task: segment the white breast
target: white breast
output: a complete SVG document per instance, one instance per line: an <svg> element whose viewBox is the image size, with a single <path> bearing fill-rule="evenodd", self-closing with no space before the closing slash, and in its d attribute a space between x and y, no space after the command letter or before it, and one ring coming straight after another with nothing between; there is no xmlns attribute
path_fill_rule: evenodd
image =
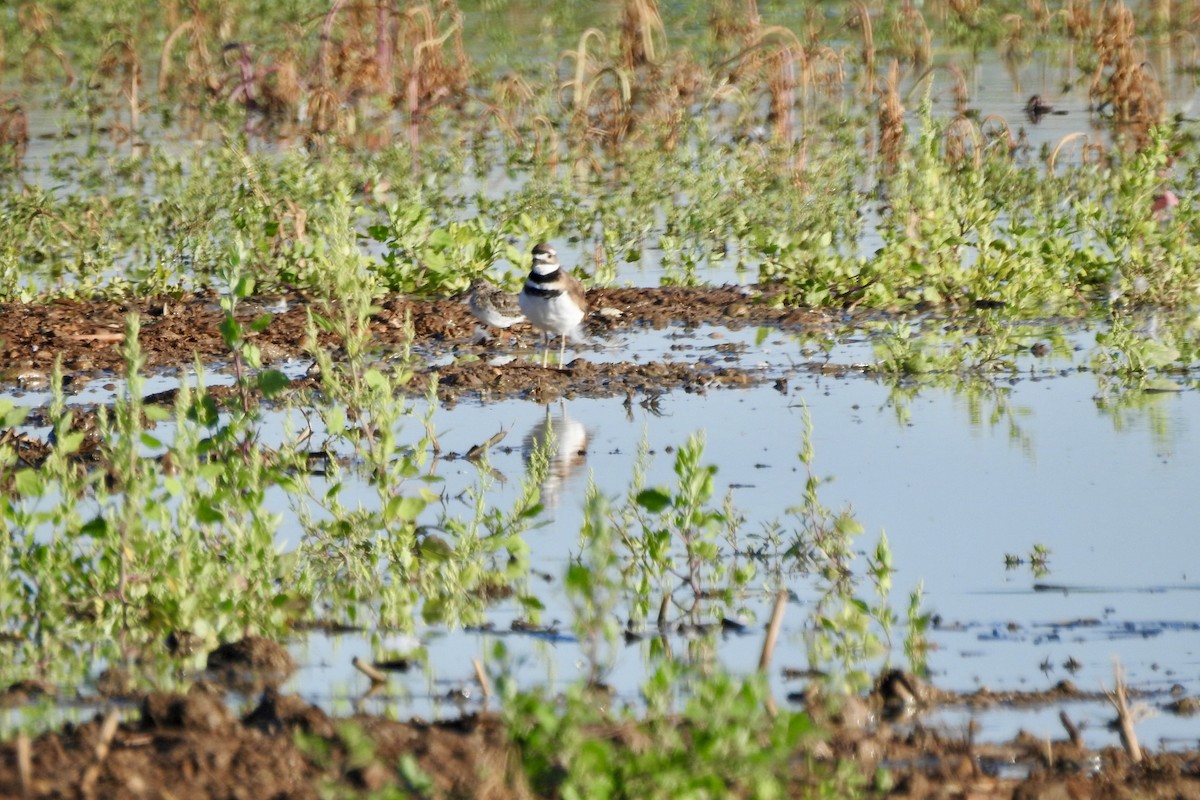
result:
<svg viewBox="0 0 1200 800"><path fill-rule="evenodd" d="M544 331L555 334L566 334L578 327L584 318L584 313L571 299L569 293L565 292L557 296L548 298L533 296L522 292L519 298L519 304L528 321L536 327Z"/></svg>

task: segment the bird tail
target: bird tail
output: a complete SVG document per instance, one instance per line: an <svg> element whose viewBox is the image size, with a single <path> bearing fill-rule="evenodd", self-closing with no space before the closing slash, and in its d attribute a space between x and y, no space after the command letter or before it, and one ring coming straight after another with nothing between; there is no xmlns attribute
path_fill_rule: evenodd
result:
<svg viewBox="0 0 1200 800"><path fill-rule="evenodd" d="M582 322L564 334L572 344L588 344L588 337Z"/></svg>

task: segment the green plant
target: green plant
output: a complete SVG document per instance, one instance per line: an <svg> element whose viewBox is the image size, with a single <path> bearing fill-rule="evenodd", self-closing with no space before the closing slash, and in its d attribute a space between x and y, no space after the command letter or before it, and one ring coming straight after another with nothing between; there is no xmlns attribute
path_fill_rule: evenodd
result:
<svg viewBox="0 0 1200 800"><path fill-rule="evenodd" d="M640 576L632 585L637 587L640 600L635 606L635 621L640 621L649 609L654 581L660 582L658 589L687 614L699 618L703 600L709 604L704 611L711 615L731 605L753 577L752 565L730 571L720 544L721 535L738 522L723 509L711 507L717 466L703 464L704 442L702 434L693 434L676 452L674 469L678 482L673 492L663 488L641 488L640 468L630 489L633 503L616 517L629 560L626 572ZM678 601L666 581L679 581L691 591L687 602Z"/></svg>
<svg viewBox="0 0 1200 800"><path fill-rule="evenodd" d="M731 794L758 797L787 797L802 787L812 791L854 791L862 782L808 760L803 771L796 768L796 753L822 737L807 714L785 710L774 715L766 710L766 683L759 675L742 681L720 674L693 680L689 698L679 714L650 710L642 719L611 715L598 708L588 688L573 688L560 703L537 694L509 692L505 695L504 716L526 777L534 792L565 797L627 798L706 797ZM673 683L680 675L662 679L652 676L651 682Z"/></svg>
<svg viewBox="0 0 1200 800"><path fill-rule="evenodd" d="M823 481L814 473L815 457L812 442L812 423L806 409L804 416L805 433L799 457L807 472L802 505L788 510L797 525L789 552L792 557L815 572L818 577L819 597L809 617L805 632L811 668L827 675L830 683L841 692L863 691L870 683L869 663L885 652L885 646L872 624L879 623L885 632L890 629L893 617L887 602L891 576L890 553L882 536L869 570L875 584L880 603L875 608L857 595L858 583L853 567L853 541L863 530L848 508L836 513L819 501L818 490Z"/></svg>

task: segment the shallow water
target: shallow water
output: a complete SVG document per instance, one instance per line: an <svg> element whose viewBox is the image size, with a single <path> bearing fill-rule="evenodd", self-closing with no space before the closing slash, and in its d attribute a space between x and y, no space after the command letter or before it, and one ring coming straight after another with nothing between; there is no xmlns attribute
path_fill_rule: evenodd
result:
<svg viewBox="0 0 1200 800"><path fill-rule="evenodd" d="M944 388L893 388L868 372L816 373L811 363L870 363L870 334L849 332L822 351L779 331L673 328L618 336L587 358L731 358L766 378L754 389L665 394L646 406L619 398L571 400L545 407L519 399L490 403L463 401L433 413L442 453L462 453L503 428L509 435L490 451L490 465L509 480L495 484L487 500L506 508L515 498L532 442L543 436L549 413L562 449L543 488L544 524L528 533L534 575L529 590L546 605L542 620L558 633L511 633L508 627L524 613L516 601L502 601L486 613L490 631L418 627L416 634L426 658L409 673L392 675L385 692L364 701L366 709L398 715L445 716L480 702L471 660L499 669L492 649L501 641L507 649L507 669L523 684L561 687L587 673L560 581L579 550L583 499L589 480L614 499L627 492L641 442L650 450L647 486L674 486L672 449L697 430L705 432L705 463L717 464L717 501L727 491L746 520L739 534L743 548L773 520L789 528L788 509L800 503L806 474L799 460L806 408L812 419L816 474L834 478L819 491L824 505L836 509L849 502L865 530L854 547L868 552L885 529L896 569L891 605L902 619L910 590L924 583L924 609L937 615L929 661L932 683L945 690L1042 690L1066 678L1089 693L1111 684L1114 658L1151 705L1166 702L1175 683L1189 696L1200 694L1200 581L1188 556L1200 517L1193 476L1200 473L1200 397L1191 384L1116 415L1097 399L1097 378L1064 358L1021 361L1018 372L981 394ZM368 686L350 661L402 654L412 646L382 630L357 633L308 633L291 644L302 669L287 687L334 712L352 708ZM798 575L785 583L792 593L771 675L778 697L801 686L783 679L780 669L807 667L804 632L817 594L812 578ZM1019 728L1058 735L1057 706L1051 709L941 710L932 720L958 731L974 716L981 741L1007 738ZM716 635L715 657L735 671L754 670L771 601L755 590L741 600L746 630ZM650 660L648 639L619 647L606 680L616 690L618 703L635 703ZM1144 742L1191 746L1195 726L1164 712L1138 726ZM1070 703L1068 711L1093 746L1117 741L1101 724L1112 714L1102 702ZM478 481L477 469L466 460L442 460L435 466L450 499ZM1006 568L1007 553L1027 559L1035 544L1050 550L1046 574L1036 574L1028 563ZM83 386L75 400L102 401L111 381ZM904 666L903 627L895 633L891 663ZM279 546L296 547L299 528L285 521ZM1091 332L1079 331L1075 361L1085 363ZM681 655L695 648L676 634L666 641ZM449 513L471 516L467 502L450 500ZM40 406L45 396L27 392L19 402ZM173 377L152 380L150 391L170 387Z"/></svg>
<svg viewBox="0 0 1200 800"><path fill-rule="evenodd" d="M1200 584L1186 559L1200 513L1193 491L1200 450L1193 442L1200 406L1194 391L1160 397L1175 448L1167 453L1156 435L1139 422L1119 431L1093 401L1094 379L1083 372L1043 381L1018 380L1010 388L1025 437L1014 441L1006 429L970 422L963 399L948 390L923 390L908 406L908 421L899 424L887 387L860 375L832 380L792 371L787 395L770 387L663 397L658 417L635 407L630 415L619 400L576 400L565 404L566 414L588 433L586 465L578 465L555 482L551 524L529 533L537 571L560 577L579 546L580 507L589 476L609 495L625 491L639 441L645 438L655 455L647 484L672 484L671 457L662 451L698 429L706 431L706 461L720 465L718 485L733 488L734 504L747 515L746 532L779 517L800 498L803 476L796 458L803 430L802 402L813 416L817 474L836 476L821 492L827 506L850 502L867 531L857 544L868 549L886 528L897 570L893 599L901 613L907 591L923 580L927 608L941 616L929 662L934 684L945 689L1034 690L1068 677L1086 692L1111 684L1113 658L1121 660L1134 686L1162 694L1177 682L1192 696L1200 690L1200 618L1193 609ZM434 681L423 675L392 679L410 695L395 713L436 713L435 697L447 686L474 687L470 659L486 659L495 636L475 632L431 633L426 639ZM546 409L517 400L483 406L461 405L436 415L443 448L462 451L502 426L520 437L543 422ZM312 637L301 653L319 665L303 673L296 687L328 703L325 687L346 685L348 699L363 682L347 669L351 657L371 654L364 636ZM567 682L579 677L579 650L568 636L555 641L505 634L502 639L526 680ZM775 663L781 667L805 667L802 623L813 594L803 581L792 581L798 600L790 605ZM1057 712L1005 710L978 714L983 738L1001 738L1050 718L1057 728ZM648 645L624 647L607 679L627 701L635 701ZM756 627L741 635L723 635L716 648L721 660L738 671L754 669L762 639ZM1050 547L1049 573L1035 577L1028 565L1006 570L1005 553L1027 554L1035 543ZM1163 714L1139 726L1146 742L1189 735L1187 723ZM569 629L569 615L555 581L535 588L547 608L545 616ZM512 477L523 472L521 451L492 453L491 465ZM1071 713L1077 721L1106 719L1107 709L1092 702ZM521 610L501 604L489 617L503 631ZM1096 722L1084 733L1092 745L1116 741ZM761 623L769 613L765 599L748 601ZM940 713L953 728L968 712ZM796 689L774 674L777 692ZM904 663L898 642L893 661Z"/></svg>
<svg viewBox="0 0 1200 800"><path fill-rule="evenodd" d="M901 616L910 590L923 583L926 609L939 615L929 659L932 683L943 689L1033 690L1068 678L1087 692L1111 685L1114 658L1153 706L1177 683L1190 696L1200 695L1200 568L1192 557L1200 513L1194 478L1200 471L1200 400L1193 384L1117 413L1097 402L1097 379L1074 368L1087 360L1045 362L1028 359L1011 379L977 392L905 385L903 393L858 368L836 375L812 371L815 364L862 365L875 361L869 332L843 334L828 350L788 333L711 327L633 333L577 350L590 361L703 360L753 369L764 381L753 389L666 394L650 405L613 399L578 399L546 408L520 400L485 404L467 401L435 411L434 422L444 452L463 453L503 428L510 434L490 455L490 465L509 478L487 497L494 506L510 505L526 467L527 442L539 438L548 412L557 418L558 439L571 442L546 487L545 524L528 533L536 572L550 577L530 583L560 635L508 633L523 611L515 602L498 603L487 614L495 632L417 628L425 664L391 678L385 692L364 701L366 709L401 716L449 716L480 702L471 660L495 666L494 647L500 641L508 649L507 668L524 686L563 686L587 674L560 582L578 549L582 501L590 479L609 496L625 493L643 439L652 453L647 484L673 485L671 452L697 429L706 432L706 463L718 464L718 496L729 487L749 537L800 501L805 475L799 459L806 407L813 424L817 474L833 476L820 495L830 508L850 503L866 530L856 547L867 552L886 529L897 571L891 602ZM1036 54L1014 71L989 51L966 68L971 107L982 116L998 114L1027 135L1032 158L1076 131L1107 144L1112 138L1089 113L1086 89L1056 55ZM351 710L368 686L350 660L406 651L411 644L370 629L361 633L309 633L290 644L303 669L286 687L336 713ZM981 740L1004 739L1023 728L1038 735L1061 735L1057 705L1044 709L940 710L931 720L957 731L975 719ZM816 594L811 579L798 576L787 583L793 593L771 677L778 698L801 687L782 678L779 668L807 666L803 629ZM717 636L714 653L731 670L754 670L770 602L761 592L745 597L748 629ZM645 640L619 648L607 678L622 703L637 704L651 645ZM28 167L42 182L63 141L47 138L61 123L58 112L31 108ZM1150 50L1156 73L1168 78L1168 112L1195 116L1195 81L1171 64L1168 50ZM1138 725L1145 744L1196 745L1195 723L1163 713ZM1111 711L1100 701L1067 706L1090 745L1114 744L1117 736L1103 729ZM653 286L668 276L658 250L650 246L638 264L622 264L617 283ZM464 460L442 460L437 468L450 498L477 480L476 468ZM1007 553L1027 558L1035 544L1049 547L1048 574L1035 575L1029 564L1006 568ZM699 274L706 283L740 283L757 277L734 271L732 258ZM74 394L72 403L109 402L115 381L99 378ZM1024 103L1036 92L1062 110L1033 123L1024 118ZM934 74L935 114L951 117L948 76ZM496 198L520 188L499 167L481 190ZM907 76L904 88L911 132L923 88ZM494 31L539 30L538 20L505 18ZM567 30L537 37L556 59ZM178 379L161 375L146 381L148 393L174 387ZM297 547L299 528L285 523L278 545ZM586 253L560 242L566 263L587 263ZM46 392L21 392L20 404L44 405ZM902 630L896 633L892 662L903 666ZM1059 163L1078 163L1081 150L1071 147ZM275 418L264 439L282 436L282 422ZM879 245L868 233L858 245L864 253ZM669 646L685 654L689 643L675 635ZM211 372L209 385L229 384L229 376ZM308 364L296 361L283 369L298 376ZM1086 351L1092 334L1080 331L1076 339ZM786 13L763 2L764 14ZM166 424L155 435L170 439Z"/></svg>

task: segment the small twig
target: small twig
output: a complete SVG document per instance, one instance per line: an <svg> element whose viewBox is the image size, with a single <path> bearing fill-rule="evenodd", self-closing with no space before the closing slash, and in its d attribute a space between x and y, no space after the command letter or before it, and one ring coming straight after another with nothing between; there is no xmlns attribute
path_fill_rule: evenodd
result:
<svg viewBox="0 0 1200 800"><path fill-rule="evenodd" d="M16 754L21 796L22 800L32 797L32 773L31 744L28 734L22 730L16 737Z"/></svg>
<svg viewBox="0 0 1200 800"><path fill-rule="evenodd" d="M106 759L120 724L120 714L117 709L111 708L106 715L101 728L99 739L96 744L94 752L96 762L102 762Z"/></svg>
<svg viewBox="0 0 1200 800"><path fill-rule="evenodd" d="M482 663L480 659L473 659L473 666L476 678L480 686L485 701L492 696L492 691L490 681L487 676Z"/></svg>
<svg viewBox="0 0 1200 800"><path fill-rule="evenodd" d="M979 731L979 723L973 719L967 724L967 734L966 741L968 757L970 762L973 777L978 778L980 775L980 760L976 748L976 738Z"/></svg>
<svg viewBox="0 0 1200 800"><path fill-rule="evenodd" d="M1122 743L1132 762L1139 763L1143 758L1134 727L1133 715L1129 707L1127 699L1127 689L1124 677L1124 671L1119 662L1114 662L1114 676L1115 686L1112 692L1105 690L1106 696L1117 712L1120 738Z"/></svg>
<svg viewBox="0 0 1200 800"><path fill-rule="evenodd" d="M501 441L506 437L507 431L502 429L484 442L473 446L468 451L465 457L468 461L474 462L480 459L487 450Z"/></svg>
<svg viewBox="0 0 1200 800"><path fill-rule="evenodd" d="M1071 741L1074 746L1080 748L1084 747L1083 739L1079 730L1072 721L1065 710L1060 712L1059 718Z"/></svg>
<svg viewBox="0 0 1200 800"><path fill-rule="evenodd" d="M657 625L660 630L666 629L667 621L667 616L669 607L670 597L670 593L664 593L657 618Z"/></svg>
<svg viewBox="0 0 1200 800"><path fill-rule="evenodd" d="M780 590L777 594L775 603L768 627L759 662L759 672L766 672L772 659L788 598L788 590Z"/></svg>
<svg viewBox="0 0 1200 800"><path fill-rule="evenodd" d="M429 440L431 449L435 456L441 453L441 448L433 427L427 419L425 423L426 431L426 435Z"/></svg>
<svg viewBox="0 0 1200 800"><path fill-rule="evenodd" d="M59 334L66 339L76 341L91 341L103 343L123 342L125 339L125 333L107 332L102 333L84 334Z"/></svg>
<svg viewBox="0 0 1200 800"><path fill-rule="evenodd" d="M387 682L387 676L380 670L372 664L361 659L356 656L352 660L352 665L359 671L370 679L372 686L380 685Z"/></svg>
<svg viewBox="0 0 1200 800"><path fill-rule="evenodd" d="M102 724L99 736L94 749L94 761L85 769L80 782L80 794L86 798L96 797L96 785L100 777L103 766L120 723L120 714L115 708L109 710Z"/></svg>

